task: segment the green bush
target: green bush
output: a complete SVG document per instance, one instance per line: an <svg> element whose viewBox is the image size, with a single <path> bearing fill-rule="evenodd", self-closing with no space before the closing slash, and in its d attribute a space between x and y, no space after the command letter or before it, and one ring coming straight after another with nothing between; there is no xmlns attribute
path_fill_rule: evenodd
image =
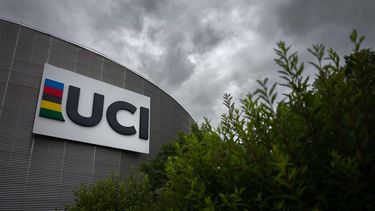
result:
<svg viewBox="0 0 375 211"><path fill-rule="evenodd" d="M125 210L155 210L149 205L154 204L150 200L152 197L152 192L150 191L148 177L142 174L133 174L128 177L126 181L122 180L117 174L113 174L106 178L99 180L92 184L81 184L80 188L74 192L74 203L65 206L65 210L80 211L102 211L106 210L110 211ZM156 206L155 209L159 209Z"/></svg>
<svg viewBox="0 0 375 211"><path fill-rule="evenodd" d="M119 180L117 184L101 182L91 185L83 185L76 193L76 207L86 207L86 203L91 205L87 209L104 209L175 210L375 210L375 52L360 47L363 37L358 38L355 30L350 37L354 45L353 52L342 61L338 54L331 49L326 50L323 45L314 45L308 51L317 59L310 63L317 71L313 84L309 84L309 78L304 76L304 64L299 61L297 53L290 53L290 48L280 41L275 50L277 55L276 62L280 67L280 85L288 88L290 92L286 93L281 101L277 102L276 84L269 86L267 79L259 81L259 88L242 100L239 108L234 104L230 95L224 95L224 103L229 112L224 114L218 127L213 129L207 120L199 126L193 126L191 134L184 134L173 144L165 146L157 157L142 166L142 180L128 180L128 184ZM108 194L100 191L106 192L106 186L111 187Z"/></svg>

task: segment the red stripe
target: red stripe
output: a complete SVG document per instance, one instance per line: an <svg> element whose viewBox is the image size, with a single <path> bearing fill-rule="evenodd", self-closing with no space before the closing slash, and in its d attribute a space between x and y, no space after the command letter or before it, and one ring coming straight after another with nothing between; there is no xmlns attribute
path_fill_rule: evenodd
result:
<svg viewBox="0 0 375 211"><path fill-rule="evenodd" d="M63 91L64 90L60 90L52 87L45 86L44 89L44 93L59 97L62 97Z"/></svg>

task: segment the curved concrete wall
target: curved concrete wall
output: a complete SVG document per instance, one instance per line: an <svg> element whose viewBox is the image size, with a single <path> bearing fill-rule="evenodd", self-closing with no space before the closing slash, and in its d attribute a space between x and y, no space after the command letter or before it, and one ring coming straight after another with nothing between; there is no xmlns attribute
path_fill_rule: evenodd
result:
<svg viewBox="0 0 375 211"><path fill-rule="evenodd" d="M176 101L155 85L126 68L104 57L84 48L39 31L17 24L6 21L0 19L0 210L52 210L72 201L72 190L76 189L82 182L89 183L106 176L112 171L116 171L123 175L127 175L132 167L138 166L139 162L156 154L160 146L171 141L176 138L179 131L188 132L193 121L191 117ZM44 63L46 63L84 75L113 85L151 97L150 130L150 155L143 154L44 136L31 134L38 97Z"/></svg>

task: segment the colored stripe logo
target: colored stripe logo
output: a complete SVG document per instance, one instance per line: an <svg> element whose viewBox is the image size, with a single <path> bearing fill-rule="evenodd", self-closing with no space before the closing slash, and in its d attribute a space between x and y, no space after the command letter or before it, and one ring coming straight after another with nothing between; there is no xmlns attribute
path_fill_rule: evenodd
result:
<svg viewBox="0 0 375 211"><path fill-rule="evenodd" d="M57 120L61 121L65 121L62 115L62 111L61 107L62 99L63 94L64 84L60 82L48 79L45 79L45 83L44 84L42 100L40 105L40 109L39 116L43 117Z"/></svg>

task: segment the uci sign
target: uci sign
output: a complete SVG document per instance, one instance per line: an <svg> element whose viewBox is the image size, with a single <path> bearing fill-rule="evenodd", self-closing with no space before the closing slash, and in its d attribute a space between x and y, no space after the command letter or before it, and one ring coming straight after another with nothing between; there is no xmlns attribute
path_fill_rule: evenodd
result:
<svg viewBox="0 0 375 211"><path fill-rule="evenodd" d="M149 153L149 122L150 98L121 88L117 87L47 64L45 64L39 95L39 99L34 122L33 133L77 141L145 153Z"/></svg>

